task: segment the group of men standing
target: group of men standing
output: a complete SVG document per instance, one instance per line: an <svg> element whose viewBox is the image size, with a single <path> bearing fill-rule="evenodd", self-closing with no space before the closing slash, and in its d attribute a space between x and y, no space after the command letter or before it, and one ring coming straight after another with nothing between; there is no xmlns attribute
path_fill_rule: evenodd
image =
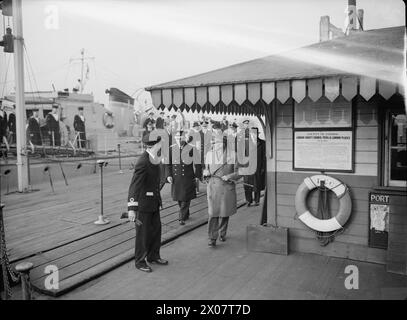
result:
<svg viewBox="0 0 407 320"><path fill-rule="evenodd" d="M162 186L166 183L171 184L171 193L173 200L178 202L179 210L179 224L184 225L190 216L190 208L191 200L196 198L200 181L206 183L207 187L208 215L208 247L216 247L216 240L225 241L230 216L236 213L237 207L236 184L239 179L244 178L245 191L248 207L253 203L252 191L254 194L255 205L259 204L260 192L264 187L265 162L264 141L259 139L257 130L249 130L249 120L245 120L243 129L238 135L237 124L213 121L209 130L209 121L205 119L201 122L194 122L189 132L181 130L173 131L169 121L163 121L164 135L154 134L154 128L146 131L142 139L146 149L137 162L129 189L128 198L128 216L130 221L136 222L136 237L135 260L136 268L146 272L151 272L151 263L166 265L168 261L161 259L159 251L161 240L161 226L159 210L162 203L160 193ZM248 146L250 139L257 144L257 163L259 167L254 174L243 176L238 168L245 167L237 162L237 145L245 141L245 150L249 150ZM167 145L167 158L161 153L165 151ZM232 145L228 145L228 141L234 141ZM232 135L234 139L227 139Z"/></svg>
<svg viewBox="0 0 407 320"><path fill-rule="evenodd" d="M10 148L10 145L16 142L16 120L14 112L12 112L8 114L7 113L4 106L0 100L0 145L3 144L6 148L7 152ZM13 106L13 109L15 109L15 106Z"/></svg>
<svg viewBox="0 0 407 320"><path fill-rule="evenodd" d="M39 114L39 109L36 108L32 109L33 115L28 119L27 132L29 141L34 145L40 146L44 144L45 136L49 139L49 144L52 146L64 146L70 141L76 139L78 148L86 148L86 133L84 112L83 107L78 107L78 114L75 115L73 123L75 137L72 138L70 126L66 122L66 117L60 116L59 107L58 105L52 105L52 111L45 116L45 121L41 121Z"/></svg>

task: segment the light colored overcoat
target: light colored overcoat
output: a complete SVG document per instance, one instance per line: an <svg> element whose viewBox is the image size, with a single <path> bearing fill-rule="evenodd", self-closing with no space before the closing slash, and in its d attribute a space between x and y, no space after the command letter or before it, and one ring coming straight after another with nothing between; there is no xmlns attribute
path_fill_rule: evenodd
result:
<svg viewBox="0 0 407 320"><path fill-rule="evenodd" d="M237 170L237 165L229 163L212 164L210 159L213 159L213 151L209 151L206 158L206 168L208 169L211 176L209 179L207 187L208 213L210 217L228 217L236 213L237 209L237 205L236 186L234 182L229 182L223 181L221 177L226 176L229 180L234 181L238 180L240 177ZM223 158L226 159L226 154L223 154Z"/></svg>

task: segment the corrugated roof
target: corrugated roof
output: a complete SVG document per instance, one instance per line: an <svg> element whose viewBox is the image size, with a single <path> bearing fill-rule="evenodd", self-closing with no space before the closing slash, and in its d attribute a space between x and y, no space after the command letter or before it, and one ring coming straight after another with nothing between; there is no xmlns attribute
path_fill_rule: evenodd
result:
<svg viewBox="0 0 407 320"><path fill-rule="evenodd" d="M401 26L358 32L339 38L310 45L281 54L273 55L233 65L205 73L149 87L147 90L183 87L193 87L231 83L270 81L313 78L340 75L357 75L373 77L379 79L403 84L405 27Z"/></svg>

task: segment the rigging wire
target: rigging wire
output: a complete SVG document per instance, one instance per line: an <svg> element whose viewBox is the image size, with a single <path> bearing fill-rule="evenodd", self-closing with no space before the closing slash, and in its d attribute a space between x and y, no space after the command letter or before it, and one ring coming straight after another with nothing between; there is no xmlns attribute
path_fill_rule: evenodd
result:
<svg viewBox="0 0 407 320"><path fill-rule="evenodd" d="M38 84L36 80L34 70L28 52L28 51L24 41L23 44L23 45L25 52L25 56L27 63L28 68L27 69L27 73L29 78L29 82L31 87L32 97L33 95L34 99L36 94L39 102L40 100L40 96ZM33 87L31 82L30 73L30 69L31 71L31 72L36 91L33 90ZM42 104L40 105L43 107L44 107Z"/></svg>
<svg viewBox="0 0 407 320"><path fill-rule="evenodd" d="M6 62L7 67L6 68L5 76L4 81L4 85L3 85L1 97L4 97L5 88L6 88L8 72L10 64L11 56L11 54L8 58L8 62ZM7 56L5 53L4 56Z"/></svg>

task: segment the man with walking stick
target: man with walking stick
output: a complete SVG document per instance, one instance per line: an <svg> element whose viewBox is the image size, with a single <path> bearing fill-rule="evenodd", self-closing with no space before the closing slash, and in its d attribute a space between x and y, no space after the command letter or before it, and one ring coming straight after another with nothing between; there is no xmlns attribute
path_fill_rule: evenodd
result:
<svg viewBox="0 0 407 320"><path fill-rule="evenodd" d="M149 264L155 263L161 265L167 265L168 261L160 258L161 236L161 231L160 208L162 204L160 193L160 160L158 156L158 152L161 147L160 138L156 135L156 131L152 131L143 136L142 141L146 149L139 158L135 166L134 173L129 187L128 198L128 219L136 224L135 259L135 267L140 270L146 272L153 272Z"/></svg>
<svg viewBox="0 0 407 320"><path fill-rule="evenodd" d="M223 134L221 130L221 123L215 122L213 126L214 131L212 136L211 149L206 155L205 168L203 175L207 182L208 216L209 214L208 225L208 236L209 240L208 247L215 247L218 237L221 242L226 241L226 235L229 221L229 217L237 212L237 208L236 181L241 178L238 172L238 165L235 158L234 150L227 150L227 141L223 138Z"/></svg>

